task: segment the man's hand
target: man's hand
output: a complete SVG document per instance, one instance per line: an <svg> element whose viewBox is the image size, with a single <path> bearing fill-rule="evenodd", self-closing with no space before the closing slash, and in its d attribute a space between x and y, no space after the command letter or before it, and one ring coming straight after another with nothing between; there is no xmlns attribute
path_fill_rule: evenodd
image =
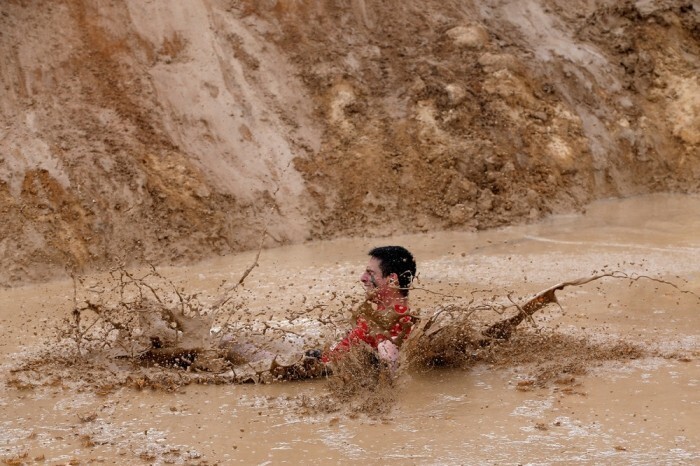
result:
<svg viewBox="0 0 700 466"><path fill-rule="evenodd" d="M377 349L378 356L380 360L386 363L393 373L398 367L399 352L399 348L395 344L389 340L384 340L378 344Z"/></svg>

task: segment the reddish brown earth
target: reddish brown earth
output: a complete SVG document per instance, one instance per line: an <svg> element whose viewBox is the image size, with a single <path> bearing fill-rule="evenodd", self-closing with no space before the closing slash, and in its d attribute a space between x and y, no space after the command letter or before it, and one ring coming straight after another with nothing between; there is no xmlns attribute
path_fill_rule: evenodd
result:
<svg viewBox="0 0 700 466"><path fill-rule="evenodd" d="M575 211L592 199L657 191L698 191L700 175L700 10L697 1L527 0L458 1L454 0L267 0L119 1L97 0L6 0L0 3L0 284L7 286L104 266L114 262L178 264L255 247L266 224L273 245L340 236L381 235L443 229L480 229L533 220L554 212Z"/></svg>

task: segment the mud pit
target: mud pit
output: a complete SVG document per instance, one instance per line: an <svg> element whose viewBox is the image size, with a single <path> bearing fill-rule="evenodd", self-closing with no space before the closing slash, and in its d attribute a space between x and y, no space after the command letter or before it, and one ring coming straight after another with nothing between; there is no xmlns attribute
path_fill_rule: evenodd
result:
<svg viewBox="0 0 700 466"><path fill-rule="evenodd" d="M694 464L700 457L699 330L698 298L661 283L644 280L604 279L579 287L567 288L557 293L561 307L549 306L521 325L511 342L468 357L460 368L427 368L411 358L389 391L360 391L344 403L327 404L337 378L266 384L184 385L172 391L133 388L134 384L102 391L96 389L104 376L104 366L80 367L80 377L70 365L44 367L54 378L29 387L7 382L18 379L17 366L52 336L73 307L73 283L61 282L1 291L3 371L1 456L8 463L169 463L192 464L320 461L343 462L374 460L422 464L568 462L583 464L605 462ZM263 251L255 268L235 296L260 322L281 320L289 310L309 309L313 303L342 309L331 296L362 297L357 278L364 266L366 249L389 242L406 245L417 256L420 280L411 296L414 308L423 315L451 305L467 305L475 289L485 296L524 298L564 280L615 270L667 280L692 293L700 293L699 253L700 197L659 195L593 204L583 216L558 217L539 224L477 233L450 232L379 239L335 240ZM222 280L235 283L256 258L254 251L185 268L158 269L165 278L190 292L220 296ZM317 339L333 341L346 327L341 322L317 333ZM139 374L154 375L165 370L141 367ZM384 409L361 404L360 399L384 403ZM174 369L168 373L192 374Z"/></svg>

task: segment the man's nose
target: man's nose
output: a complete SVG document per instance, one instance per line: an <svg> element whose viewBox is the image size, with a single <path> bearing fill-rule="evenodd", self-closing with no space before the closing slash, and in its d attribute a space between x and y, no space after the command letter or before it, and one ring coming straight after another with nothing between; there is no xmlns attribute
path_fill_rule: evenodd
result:
<svg viewBox="0 0 700 466"><path fill-rule="evenodd" d="M360 279L363 284L365 284L369 283L369 277L367 272L365 272L361 275Z"/></svg>

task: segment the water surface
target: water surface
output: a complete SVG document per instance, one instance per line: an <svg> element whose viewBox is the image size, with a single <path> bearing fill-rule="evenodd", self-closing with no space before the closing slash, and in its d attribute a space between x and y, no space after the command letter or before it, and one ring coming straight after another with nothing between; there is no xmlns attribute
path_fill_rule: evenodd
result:
<svg viewBox="0 0 700 466"><path fill-rule="evenodd" d="M105 396L59 386L28 390L0 387L0 458L63 464L72 460L110 464L214 463L269 464L310 462L347 463L377 461L400 464L697 464L700 458L700 313L697 299L674 288L643 279L634 282L608 279L558 293L561 307L548 307L534 319L538 327L592 340L626 339L656 350L655 356L594 364L566 391L556 384L524 391L517 384L528 377L529 367L480 364L468 370L438 370L400 375L396 402L388 413L375 416L341 410L335 413L306 413L299 408L305 397L319 397L326 391L325 380L263 385L189 386L175 393L122 389ZM274 319L301 303L330 301L332 295L362 295L359 276L366 262L366 250L378 245L401 244L415 252L420 280L411 297L414 308L429 312L447 299L435 292L467 298L474 289L491 290L495 295L525 297L561 281L590 275L604 269L662 278L700 295L700 196L658 195L594 203L584 214L551 218L541 223L483 232L446 232L388 238L345 239L264 250L245 284L250 307ZM4 355L3 380L20 352L38 346L71 310L73 288L67 281L0 291L0 353ZM163 269L165 275L189 290L215 290L222 280L236 280L254 260L255 251L186 267Z"/></svg>

